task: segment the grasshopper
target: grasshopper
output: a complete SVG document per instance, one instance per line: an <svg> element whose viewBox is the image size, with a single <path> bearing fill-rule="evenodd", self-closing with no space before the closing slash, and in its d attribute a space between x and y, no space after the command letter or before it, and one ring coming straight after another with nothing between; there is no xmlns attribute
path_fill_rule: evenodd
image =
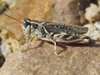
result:
<svg viewBox="0 0 100 75"><path fill-rule="evenodd" d="M24 18L26 19L22 20L22 28L24 33L27 34L32 34L38 36L40 39L52 42L54 43L54 47L55 53L57 56L56 49L56 44L57 42L60 43L58 42L63 43L87 43L89 42L89 38L88 37L84 35L88 30L88 28L86 27L71 25L66 24L62 23L53 22L47 21L33 20L32 20L28 18Z"/></svg>
<svg viewBox="0 0 100 75"><path fill-rule="evenodd" d="M86 27L78 26L74 25L70 25L62 23L53 22L47 21L36 20L32 20L28 18L23 19L22 22L15 18L11 17L10 16L5 14L7 16L14 19L15 20L19 21L22 25L22 29L25 34L28 35L32 34L39 37L42 41L43 40L49 41L54 43L54 46L55 54L58 55L56 52L56 43L66 43L64 44L69 43L89 43L89 38L86 38L88 37L84 35L88 30L88 28Z"/></svg>

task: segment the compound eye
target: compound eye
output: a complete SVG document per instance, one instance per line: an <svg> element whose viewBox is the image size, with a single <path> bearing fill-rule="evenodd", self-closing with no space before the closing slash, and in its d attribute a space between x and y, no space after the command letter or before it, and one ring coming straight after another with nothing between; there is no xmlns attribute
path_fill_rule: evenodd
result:
<svg viewBox="0 0 100 75"><path fill-rule="evenodd" d="M31 20L27 18L25 18L22 22L25 27L28 27L26 26L31 25Z"/></svg>

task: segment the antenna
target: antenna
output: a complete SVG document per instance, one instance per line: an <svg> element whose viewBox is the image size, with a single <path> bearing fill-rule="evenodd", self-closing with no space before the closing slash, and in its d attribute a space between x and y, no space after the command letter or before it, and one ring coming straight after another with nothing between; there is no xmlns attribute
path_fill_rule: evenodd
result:
<svg viewBox="0 0 100 75"><path fill-rule="evenodd" d="M10 16L6 14L4 14L4 15L13 19L21 23L21 24L23 23L19 20Z"/></svg>
<svg viewBox="0 0 100 75"><path fill-rule="evenodd" d="M4 14L4 15L9 17L21 23L22 24L21 20L9 10L7 9L9 8L7 8L3 6L3 7L11 13L15 18L12 17L6 14Z"/></svg>

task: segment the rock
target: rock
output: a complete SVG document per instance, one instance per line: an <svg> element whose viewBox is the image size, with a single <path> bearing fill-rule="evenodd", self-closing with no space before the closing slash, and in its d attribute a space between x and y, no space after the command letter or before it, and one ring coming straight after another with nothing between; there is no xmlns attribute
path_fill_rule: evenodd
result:
<svg viewBox="0 0 100 75"><path fill-rule="evenodd" d="M91 21L96 21L100 20L100 16L99 12L100 10L98 6L94 4L90 4L90 7L86 8L86 11L85 16L88 21L93 22Z"/></svg>
<svg viewBox="0 0 100 75"><path fill-rule="evenodd" d="M96 22L95 22L94 26L100 31L100 21Z"/></svg>
<svg viewBox="0 0 100 75"><path fill-rule="evenodd" d="M57 12L59 17L58 20L59 18L61 22L64 22L68 24L78 25L82 25L86 23L86 20L84 15L85 9L85 8L89 6L90 2L90 0L62 0L64 1L60 0L56 0L56 2L54 8Z"/></svg>
<svg viewBox="0 0 100 75"><path fill-rule="evenodd" d="M57 46L57 52L58 54L60 50L61 51L60 55L62 56L57 56L54 52L54 45L50 43L44 41L38 40L33 40L29 45L27 48L27 50L25 50L26 44L19 49L17 53L16 53L7 59L4 64L0 70L0 74L3 75L35 75L66 75L70 74L70 75L74 74L78 75L87 74L91 75L92 74L100 74L98 73L100 70L99 71L100 64L99 66L100 58L100 42L93 43L95 42L93 41L91 41L90 44L86 45L71 45L66 45L66 46L65 50L64 47Z"/></svg>
<svg viewBox="0 0 100 75"><path fill-rule="evenodd" d="M6 40L8 37L8 32L4 29L0 28L0 37L2 40Z"/></svg>
<svg viewBox="0 0 100 75"><path fill-rule="evenodd" d="M1 51L2 53L5 58L12 54L11 47L8 45L5 44L1 45Z"/></svg>
<svg viewBox="0 0 100 75"><path fill-rule="evenodd" d="M7 30L3 29L0 29L0 33L1 43L1 47L0 45L1 50L0 50L4 57L7 58L8 57L17 51L21 45L21 43L17 40L9 36L9 32L8 34Z"/></svg>

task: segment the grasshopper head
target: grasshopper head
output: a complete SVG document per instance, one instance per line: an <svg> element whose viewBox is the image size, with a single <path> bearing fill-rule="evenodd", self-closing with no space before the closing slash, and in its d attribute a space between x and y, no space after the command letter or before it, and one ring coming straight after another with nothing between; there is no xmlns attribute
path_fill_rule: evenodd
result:
<svg viewBox="0 0 100 75"><path fill-rule="evenodd" d="M22 24L22 29L25 34L30 34L31 32L31 20L27 18L26 17L23 21L22 19L23 26Z"/></svg>
<svg viewBox="0 0 100 75"><path fill-rule="evenodd" d="M31 20L28 18L24 18L26 19L22 20L23 25L26 29L27 26L31 25Z"/></svg>

